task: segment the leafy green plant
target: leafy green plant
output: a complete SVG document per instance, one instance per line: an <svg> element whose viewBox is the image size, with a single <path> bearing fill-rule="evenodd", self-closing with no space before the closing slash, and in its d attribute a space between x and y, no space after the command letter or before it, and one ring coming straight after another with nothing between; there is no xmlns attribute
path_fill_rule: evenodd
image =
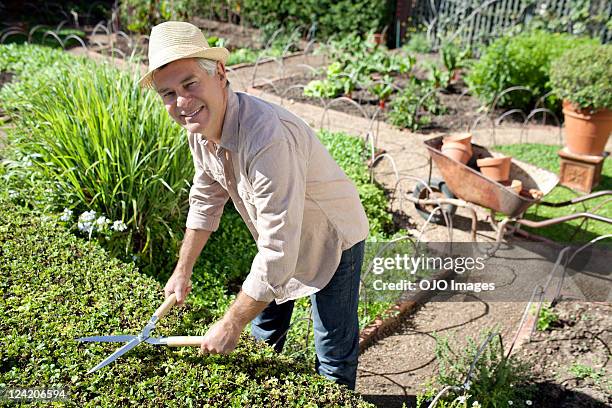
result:
<svg viewBox="0 0 612 408"><path fill-rule="evenodd" d="M551 328L551 326L558 322L559 322L559 316L554 309L548 306L541 307L536 326L539 331L546 331Z"/></svg>
<svg viewBox="0 0 612 408"><path fill-rule="evenodd" d="M304 95L311 97L318 97L329 98L337 96L342 92L348 96L360 83L364 88L373 82L372 78L373 74L386 76L389 81L392 74L404 74L410 72L415 62L414 56L403 56L399 54L391 54L385 47L377 45L372 42L363 40L353 33L337 41L332 41L324 47L324 52L333 62L328 66L325 79L311 81L304 90Z"/></svg>
<svg viewBox="0 0 612 408"><path fill-rule="evenodd" d="M610 382L610 379L606 380L606 370L602 367L597 369L591 366L574 362L569 368L568 372L574 375L578 379L582 380L589 379L595 383L595 384L600 385L604 382Z"/></svg>
<svg viewBox="0 0 612 408"><path fill-rule="evenodd" d="M402 49L407 52L426 53L430 52L433 47L431 43L428 39L426 33L421 32L417 32L410 35L407 42L402 46Z"/></svg>
<svg viewBox="0 0 612 408"><path fill-rule="evenodd" d="M375 82L370 85L369 90L370 92L378 97L381 108L385 108L385 103L393 91L394 90L393 85L393 80L389 75L385 75L380 81Z"/></svg>
<svg viewBox="0 0 612 408"><path fill-rule="evenodd" d="M449 74L449 82L457 71L467 66L469 61L472 56L472 51L470 47L461 48L456 42L446 41L448 42L443 43L440 49L443 64Z"/></svg>
<svg viewBox="0 0 612 408"><path fill-rule="evenodd" d="M417 78L412 78L407 85L390 103L391 110L389 116L391 123L399 127L416 130L430 123L431 119L431 115L441 114L445 110L440 103L433 87L431 83L419 81Z"/></svg>
<svg viewBox="0 0 612 408"><path fill-rule="evenodd" d="M452 77L452 71L445 70L441 69L435 62L431 62L426 65L429 70L428 75L428 79L431 83L433 88L447 88L450 84Z"/></svg>
<svg viewBox="0 0 612 408"><path fill-rule="evenodd" d="M427 391L420 396L421 401L432 399L441 389L447 386L454 387L442 396L440 400L445 402L438 406L464 406L451 404L460 402L472 406L474 402L483 407L496 407L509 406L508 401L513 401L513 406L524 407L534 391L533 386L529 385L530 378L529 367L514 356L508 357L504 356L503 345L498 334L486 330L481 333L478 343L473 338L468 338L467 346L461 351L451 348L450 344L453 339L435 334L436 342L435 354L438 365L438 371L433 383L428 384Z"/></svg>
<svg viewBox="0 0 612 408"><path fill-rule="evenodd" d="M309 82L304 89L304 95L313 98L334 98L342 93L346 95L350 94L354 89L356 85L355 77L355 73L345 73L343 69L342 64L338 62L334 62L327 67L326 78L322 80L314 80Z"/></svg>
<svg viewBox="0 0 612 408"><path fill-rule="evenodd" d="M550 76L553 91L561 98L566 99L579 108L592 110L603 109L612 109L612 45L591 45L568 51L552 62Z"/></svg>
<svg viewBox="0 0 612 408"><path fill-rule="evenodd" d="M466 79L471 91L481 99L483 103L492 104L496 97L503 91L514 86L523 86L528 88L529 92L523 91L516 91L507 93L500 97L497 106L524 109L530 109L538 99L551 91L550 76L551 62L568 50L575 50L587 45L596 44L597 40L572 36L568 34L549 33L540 31L525 32L515 36L505 36L495 41L484 49L482 55L472 66ZM560 107L558 99L552 96L547 101L547 106L556 110Z"/></svg>
<svg viewBox="0 0 612 408"><path fill-rule="evenodd" d="M354 393L316 374L304 363L276 353L270 348L243 335L236 351L228 355L199 355L196 348L175 349L143 344L114 363L91 375L86 374L87 370L107 356L116 348L116 344L82 344L73 339L88 335L138 332L164 297L159 284L130 265L112 258L94 242L88 242L74 236L59 225L54 217L36 215L7 201L4 187L0 186L0 294L3 300L0 304L0 327L5 343L0 354L0 387L22 387L28 385L64 387L70 395L66 406L95 407L140 406L145 407L181 407L188 406L239 407L244 405L278 407L301 407L334 406L371 407ZM214 319L208 307L193 304L190 297L183 308L175 308L159 323L154 335L160 336L188 334L201 336ZM219 292L209 291L210 302L218 301Z"/></svg>

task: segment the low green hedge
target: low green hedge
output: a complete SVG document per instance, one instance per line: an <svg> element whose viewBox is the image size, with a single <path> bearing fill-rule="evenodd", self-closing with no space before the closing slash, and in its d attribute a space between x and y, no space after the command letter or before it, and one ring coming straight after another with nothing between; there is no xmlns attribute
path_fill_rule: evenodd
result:
<svg viewBox="0 0 612 408"><path fill-rule="evenodd" d="M302 363L275 353L269 348L243 337L236 352L228 356L198 356L196 348L173 349L142 344L109 366L91 375L86 375L87 370L111 353L117 345L81 344L73 340L79 336L104 334L137 333L163 299L159 284L139 272L131 265L112 259L95 243L79 239L59 225L55 217L40 217L10 203L4 190L0 196L0 290L0 331L3 335L3 346L0 350L0 387L26 387L65 386L71 394L67 406L90 407L151 406L186 407L199 406L237 407L248 406L283 407L350 406L361 407L370 406L357 396L315 374ZM212 319L206 308L195 306L189 302L183 309L175 308L160 323L154 335L202 335Z"/></svg>

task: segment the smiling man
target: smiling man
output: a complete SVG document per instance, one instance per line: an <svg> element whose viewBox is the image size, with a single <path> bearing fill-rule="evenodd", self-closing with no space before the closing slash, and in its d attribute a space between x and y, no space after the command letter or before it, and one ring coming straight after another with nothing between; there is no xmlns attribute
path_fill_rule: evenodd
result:
<svg viewBox="0 0 612 408"><path fill-rule="evenodd" d="M254 336L281 352L289 326L295 298L311 296L317 372L354 390L358 355L358 324L357 309L360 274L368 222L356 189L305 122L281 107L230 89L224 65L229 53L225 48L210 47L200 30L191 24L180 22L166 22L154 27L151 33L149 47L149 70L140 81L141 86L154 88L159 94L170 116L186 130L195 168L185 235L175 270L165 286L165 296L176 293L178 303L182 303L190 291L193 266L210 236L218 227L225 204L230 198L256 241L258 251L239 294L222 319L211 326L205 336L201 348L204 353L229 353L235 348L240 334L250 321Z"/></svg>

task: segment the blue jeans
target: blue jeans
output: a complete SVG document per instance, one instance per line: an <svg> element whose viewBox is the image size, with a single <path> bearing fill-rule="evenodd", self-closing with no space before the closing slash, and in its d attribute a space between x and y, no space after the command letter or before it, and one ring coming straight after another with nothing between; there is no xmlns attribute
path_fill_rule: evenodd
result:
<svg viewBox="0 0 612 408"><path fill-rule="evenodd" d="M315 367L318 373L338 383L343 384L354 390L355 386L359 349L358 303L360 276L364 253L365 241L361 241L343 252L339 265L330 282L321 290L311 296L312 311L316 356ZM295 301L289 301L278 305L273 301L251 322L251 333L257 340L262 340L273 346L277 352L281 352L284 345Z"/></svg>

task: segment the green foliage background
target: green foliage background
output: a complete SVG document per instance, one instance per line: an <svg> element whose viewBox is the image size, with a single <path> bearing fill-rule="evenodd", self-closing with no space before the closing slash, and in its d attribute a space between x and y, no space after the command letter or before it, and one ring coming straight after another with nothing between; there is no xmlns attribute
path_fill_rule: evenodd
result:
<svg viewBox="0 0 612 408"><path fill-rule="evenodd" d="M508 35L497 40L485 48L481 56L473 65L466 79L470 89L482 102L490 105L501 92L513 86L525 86L532 92L520 91L508 92L499 99L497 107L517 108L529 111L533 108L537 100L551 91L550 76L551 62L567 50L576 49L592 44L597 44L598 40L579 37L568 34L550 33L542 31L528 31L515 36ZM553 95L546 100L546 106L559 112L560 106L560 100Z"/></svg>
<svg viewBox="0 0 612 408"><path fill-rule="evenodd" d="M318 38L326 38L335 34L343 34L354 32L364 34L371 30L381 31L391 19L395 2L388 0L359 0L355 1L343 0L336 1L326 0L290 0L286 1L258 0L231 0L227 2L204 0L121 0L121 18L125 26L131 31L148 32L152 26L166 20L175 19L190 19L197 16L208 18L213 17L223 20L232 19L236 22L242 20L248 24L271 32L282 24L288 28L302 26L304 35L312 24L316 23Z"/></svg>

